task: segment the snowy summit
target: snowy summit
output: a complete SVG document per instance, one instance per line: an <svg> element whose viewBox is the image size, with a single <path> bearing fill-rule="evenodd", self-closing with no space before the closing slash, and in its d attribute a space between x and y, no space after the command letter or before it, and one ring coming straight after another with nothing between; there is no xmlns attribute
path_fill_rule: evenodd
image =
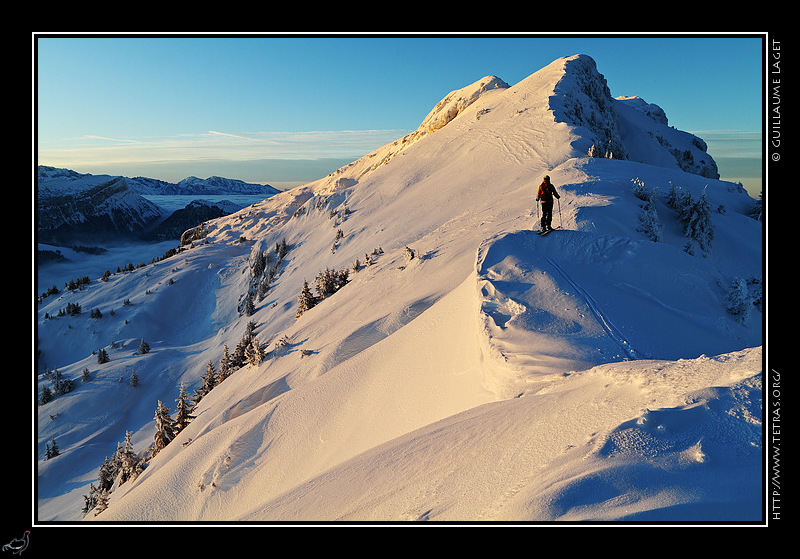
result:
<svg viewBox="0 0 800 559"><path fill-rule="evenodd" d="M318 180L185 232L180 249L144 267L111 274L42 298L38 307L38 391L50 396L38 405L37 520L78 522L229 521L248 522L571 521L762 521L762 226L755 201L738 185L721 181L701 138L671 128L656 100L612 96L592 57L577 55L557 60L513 86L492 75L453 91L423 119L419 129ZM550 234L541 237L536 192L545 174L558 191Z"/></svg>

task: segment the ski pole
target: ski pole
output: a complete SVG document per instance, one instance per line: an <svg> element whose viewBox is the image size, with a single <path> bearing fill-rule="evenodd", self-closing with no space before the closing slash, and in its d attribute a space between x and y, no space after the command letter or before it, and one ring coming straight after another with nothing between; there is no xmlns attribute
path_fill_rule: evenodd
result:
<svg viewBox="0 0 800 559"><path fill-rule="evenodd" d="M558 203L559 213L560 223L559 227L563 227L563 221L561 213L560 198L558 198Z"/></svg>

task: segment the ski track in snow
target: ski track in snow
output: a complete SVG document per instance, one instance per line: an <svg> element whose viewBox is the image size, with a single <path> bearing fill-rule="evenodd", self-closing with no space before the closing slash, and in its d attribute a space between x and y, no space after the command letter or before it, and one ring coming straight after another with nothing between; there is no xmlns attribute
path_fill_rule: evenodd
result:
<svg viewBox="0 0 800 559"><path fill-rule="evenodd" d="M583 299L599 323L603 328L611 339L616 342L630 359L637 359L637 353L622 333L610 320L606 314L602 311L600 306L594 298L577 282L551 257L547 256L546 260L569 284Z"/></svg>

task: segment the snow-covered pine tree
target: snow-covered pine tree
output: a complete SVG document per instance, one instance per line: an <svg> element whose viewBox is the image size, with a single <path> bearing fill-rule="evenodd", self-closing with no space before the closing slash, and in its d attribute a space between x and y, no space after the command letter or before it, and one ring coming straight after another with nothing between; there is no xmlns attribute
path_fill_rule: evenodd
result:
<svg viewBox="0 0 800 559"><path fill-rule="evenodd" d="M244 312L246 316L252 316L255 312L255 306L252 293L248 292L246 296L245 301Z"/></svg>
<svg viewBox="0 0 800 559"><path fill-rule="evenodd" d="M678 221L682 224L685 229L690 218L694 205L694 201L689 191L681 189L677 194L675 205Z"/></svg>
<svg viewBox="0 0 800 559"><path fill-rule="evenodd" d="M45 458L49 460L49 459L59 455L60 451L54 438L50 442L46 443L46 447Z"/></svg>
<svg viewBox="0 0 800 559"><path fill-rule="evenodd" d="M154 444L152 454L153 458L175 438L174 422L170 416L170 409L159 400L157 406L155 417L155 421L156 431L154 435Z"/></svg>
<svg viewBox="0 0 800 559"><path fill-rule="evenodd" d="M84 501L84 505L81 511L84 517L89 511L94 509L97 503L98 490L90 483L89 495L83 495Z"/></svg>
<svg viewBox="0 0 800 559"><path fill-rule="evenodd" d="M646 202L642 207L642 211L639 216L639 224L636 231L644 233L652 242L660 242L663 228L658 215L654 199Z"/></svg>
<svg viewBox="0 0 800 559"><path fill-rule="evenodd" d="M267 293L269 289L270 285L267 277L263 275L258 282L257 289L257 296L259 301L263 300Z"/></svg>
<svg viewBox="0 0 800 559"><path fill-rule="evenodd" d="M744 324L749 320L751 310L753 305L751 297L745 280L741 278L736 278L727 296L727 310L739 323Z"/></svg>
<svg viewBox="0 0 800 559"><path fill-rule="evenodd" d="M713 224L711 220L711 207L707 200L705 191L699 199L691 206L685 226L685 232L687 237L696 241L702 250L709 252L714 238L714 231Z"/></svg>
<svg viewBox="0 0 800 559"><path fill-rule="evenodd" d="M96 496L96 502L94 508L95 512L94 516L97 516L108 508L109 500L109 494L108 490L103 489L99 490Z"/></svg>
<svg viewBox="0 0 800 559"><path fill-rule="evenodd" d="M282 242L276 244L276 248L275 250L277 254L279 259L281 260L285 257L288 252L288 246L285 237L280 241Z"/></svg>
<svg viewBox="0 0 800 559"><path fill-rule="evenodd" d="M298 297L298 306L296 316L297 319L305 312L314 307L317 303L317 298L312 294L307 281L304 281L303 287L299 296Z"/></svg>
<svg viewBox="0 0 800 559"><path fill-rule="evenodd" d="M176 400L176 408L174 422L174 431L176 435L188 426L188 425L195 416L191 415L194 406L190 405L188 394L183 383L182 382L179 389L179 394Z"/></svg>
<svg viewBox="0 0 800 559"><path fill-rule="evenodd" d="M205 374L201 377L203 381L202 385L194 392L193 400L195 405L215 387L218 383L216 371L212 362L209 360Z"/></svg>
<svg viewBox="0 0 800 559"><path fill-rule="evenodd" d="M647 191L644 181L638 178L632 179L630 180L634 183L633 189L634 195L641 200L648 201L652 193Z"/></svg>
<svg viewBox="0 0 800 559"><path fill-rule="evenodd" d="M243 367L246 361L245 354L245 350L249 342L249 338L246 334L237 344L235 348L233 353L230 358L230 365L232 370L238 369Z"/></svg>
<svg viewBox="0 0 800 559"><path fill-rule="evenodd" d="M138 352L141 355L148 353L150 351L150 347L148 343L143 339L142 339L139 347Z"/></svg>
<svg viewBox="0 0 800 559"><path fill-rule="evenodd" d="M228 348L227 344L224 344L223 354L220 359L219 366L218 383L219 383L226 379L230 375L231 371L231 359Z"/></svg>
<svg viewBox="0 0 800 559"><path fill-rule="evenodd" d="M108 355L105 349L104 348L100 348L97 353L97 360L98 364L102 364L106 363L110 360Z"/></svg>
<svg viewBox="0 0 800 559"><path fill-rule="evenodd" d="M760 312L763 312L763 291L762 280L756 277L752 277L747 280L748 289L753 306Z"/></svg>
<svg viewBox="0 0 800 559"><path fill-rule="evenodd" d="M109 491L113 486L117 470L116 463L116 456L114 455L111 459L107 455L104 461L99 468L98 473L98 491Z"/></svg>
<svg viewBox="0 0 800 559"><path fill-rule="evenodd" d="M119 468L119 485L124 484L127 480L135 478L138 473L138 461L133 449L132 438L132 433L126 430L124 444L118 448L117 453Z"/></svg>
<svg viewBox="0 0 800 559"><path fill-rule="evenodd" d="M256 336L251 336L250 342L246 348L245 352L248 364L255 366L260 365L265 356L264 351Z"/></svg>
<svg viewBox="0 0 800 559"><path fill-rule="evenodd" d="M326 270L320 272L317 277L315 287L317 294L320 298L324 298L332 294L336 291L336 277L335 272L329 268L324 269Z"/></svg>
<svg viewBox="0 0 800 559"><path fill-rule="evenodd" d="M676 209L677 207L678 196L679 190L672 181L669 181L670 187L668 191L665 199L665 203L668 207L672 209Z"/></svg>
<svg viewBox="0 0 800 559"><path fill-rule="evenodd" d="M64 378L62 374L56 369L54 372L53 389L53 395L56 396L62 395L71 392L74 388L74 382L70 379Z"/></svg>

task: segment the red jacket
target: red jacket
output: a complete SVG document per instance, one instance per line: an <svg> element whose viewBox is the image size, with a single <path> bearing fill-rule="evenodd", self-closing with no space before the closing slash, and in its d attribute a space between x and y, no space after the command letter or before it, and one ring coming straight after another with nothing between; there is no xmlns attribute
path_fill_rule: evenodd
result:
<svg viewBox="0 0 800 559"><path fill-rule="evenodd" d="M553 197L560 198L559 194L556 191L555 187L551 183L547 182L543 182L539 187L536 199L537 201L541 201L543 203L553 203Z"/></svg>

